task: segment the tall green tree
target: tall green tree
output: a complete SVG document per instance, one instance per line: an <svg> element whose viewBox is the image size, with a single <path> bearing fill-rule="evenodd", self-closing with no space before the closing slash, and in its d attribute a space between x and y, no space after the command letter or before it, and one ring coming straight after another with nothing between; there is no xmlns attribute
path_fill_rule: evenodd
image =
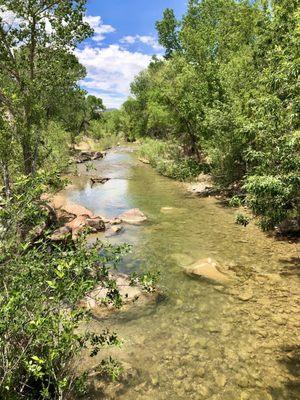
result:
<svg viewBox="0 0 300 400"><path fill-rule="evenodd" d="M179 52L181 49L181 44L180 46L178 27L179 29L179 23L176 18L173 9L168 8L164 11L162 20L156 22L156 28L158 32L159 38L159 43L164 47L166 51L165 56L166 58L170 58L174 52Z"/></svg>
<svg viewBox="0 0 300 400"><path fill-rule="evenodd" d="M34 173L37 167L42 127L46 122L48 109L54 100L62 97L76 86L78 79L84 77L84 70L79 64L77 59L72 53L72 49L81 41L90 36L92 32L88 24L84 22L86 0L73 1L69 0L23 0L19 1L11 0L0 0L0 105L1 111L14 133L15 139L21 148L23 157L23 170L26 175Z"/></svg>

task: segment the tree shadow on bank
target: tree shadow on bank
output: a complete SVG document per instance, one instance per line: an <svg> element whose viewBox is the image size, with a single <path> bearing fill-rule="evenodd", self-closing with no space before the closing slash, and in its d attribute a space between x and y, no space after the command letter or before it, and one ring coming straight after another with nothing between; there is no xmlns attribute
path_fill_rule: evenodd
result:
<svg viewBox="0 0 300 400"><path fill-rule="evenodd" d="M282 346L281 351L283 355L279 361L285 368L289 375L289 378L284 382L284 386L281 388L271 388L271 394L274 400L288 399L289 400L300 400L300 345L287 345L283 347Z"/></svg>
<svg viewBox="0 0 300 400"><path fill-rule="evenodd" d="M281 259L280 261L283 265L281 268L281 275L286 276L294 276L300 278L300 257L292 257L288 259Z"/></svg>

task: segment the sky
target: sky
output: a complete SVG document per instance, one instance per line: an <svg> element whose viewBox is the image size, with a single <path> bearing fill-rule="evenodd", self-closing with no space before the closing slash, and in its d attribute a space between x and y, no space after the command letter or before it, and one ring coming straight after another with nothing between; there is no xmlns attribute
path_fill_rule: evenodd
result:
<svg viewBox="0 0 300 400"><path fill-rule="evenodd" d="M86 67L87 77L79 84L91 94L102 98L106 108L118 108L126 99L130 92L130 84L136 75L142 70L146 68L154 54L160 55L164 53L158 43L155 27L155 22L161 19L164 8L173 8L177 17L180 18L187 8L187 0L97 0L87 0L87 14L86 19L94 29L94 36L81 44L76 51L77 56L82 64Z"/></svg>

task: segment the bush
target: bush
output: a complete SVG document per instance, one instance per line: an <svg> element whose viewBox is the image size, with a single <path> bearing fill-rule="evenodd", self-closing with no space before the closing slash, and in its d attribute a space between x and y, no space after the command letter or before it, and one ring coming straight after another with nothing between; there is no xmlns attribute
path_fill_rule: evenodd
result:
<svg viewBox="0 0 300 400"><path fill-rule="evenodd" d="M7 202L0 215L0 223L4 231L0 239L2 252L0 263L0 398L9 400L24 399L65 399L72 398L74 389L84 389L84 376L76 376L71 366L72 359L86 346L92 346L91 356L95 355L103 346L120 344L116 334L105 331L99 334L79 334L78 329L81 322L90 316L78 307L78 302L98 284L108 288L107 301L119 308L123 303L114 280L109 278L110 269L115 268L121 257L129 248L125 245L117 247L105 246L98 241L94 246L87 247L83 236L76 242L56 244L47 239L47 231L40 232L39 237L32 239L24 234L39 223L45 229L47 214L42 207L41 194L53 181L53 176L40 174L34 178L22 177L14 186L12 196Z"/></svg>
<svg viewBox="0 0 300 400"><path fill-rule="evenodd" d="M236 224L241 225L245 227L250 223L250 221L249 217L246 216L242 214L238 214L236 217Z"/></svg>
<svg viewBox="0 0 300 400"><path fill-rule="evenodd" d="M139 150L139 155L144 158L146 158L155 169L161 174L167 177L182 181L191 180L196 177L201 173L204 172L207 166L198 163L195 159L184 157L181 149L176 143L161 141L159 140L147 139L142 144Z"/></svg>

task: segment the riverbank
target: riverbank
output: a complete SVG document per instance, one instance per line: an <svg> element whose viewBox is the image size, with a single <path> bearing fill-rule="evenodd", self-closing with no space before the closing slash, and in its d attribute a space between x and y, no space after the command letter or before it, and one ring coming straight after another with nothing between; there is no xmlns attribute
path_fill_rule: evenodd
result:
<svg viewBox="0 0 300 400"><path fill-rule="evenodd" d="M107 356L113 356L124 363L125 369L118 383L102 381L97 373L90 377L95 392L89 396L94 399L180 399L184 398L210 400L238 399L295 400L299 398L299 379L295 372L299 339L299 291L298 278L299 248L296 243L281 242L268 237L253 224L245 228L234 223L234 210L226 207L213 197L203 198L188 195L182 184L159 175L149 166L140 162L130 148L119 148L109 151L104 159L93 162L95 169L87 172L83 165L78 165L78 174L64 194L67 199L89 209L94 213L111 218L133 207L138 207L148 218L148 223L139 226L130 225L119 235L104 239L103 233L92 235L93 240L99 238L112 244L128 243L133 245L133 252L126 256L119 269L124 273L159 270L161 274L160 284L167 296L163 302L137 306L90 322L88 326L89 331L100 332L104 324L113 331L118 332L123 340L122 349L106 350L93 359L83 352L78 365L80 371L91 370ZM184 267L209 257L230 270L234 278L230 285L212 284L206 280L192 278L184 273ZM94 173L110 178L105 184L91 185L90 178Z"/></svg>
<svg viewBox="0 0 300 400"><path fill-rule="evenodd" d="M259 204L255 198L254 194L250 195L247 190L244 180L239 179L229 183L214 175L211 162L208 158L203 158L201 162L196 160L195 156L191 157L184 155L184 149L176 142L148 139L142 141L138 152L140 161L145 164L150 164L156 171L162 175L185 183L186 190L191 193L201 197L210 196L215 196L220 199L229 206L237 209L236 219L236 223L246 226L252 221L269 234L296 238L300 239L300 218L294 213L286 213L284 218L282 217L278 219L277 223L271 223L272 217L271 212L264 216L260 214L264 208L263 204ZM264 203L273 202L279 202L279 194L275 191L265 198ZM261 192L267 189L263 186Z"/></svg>

